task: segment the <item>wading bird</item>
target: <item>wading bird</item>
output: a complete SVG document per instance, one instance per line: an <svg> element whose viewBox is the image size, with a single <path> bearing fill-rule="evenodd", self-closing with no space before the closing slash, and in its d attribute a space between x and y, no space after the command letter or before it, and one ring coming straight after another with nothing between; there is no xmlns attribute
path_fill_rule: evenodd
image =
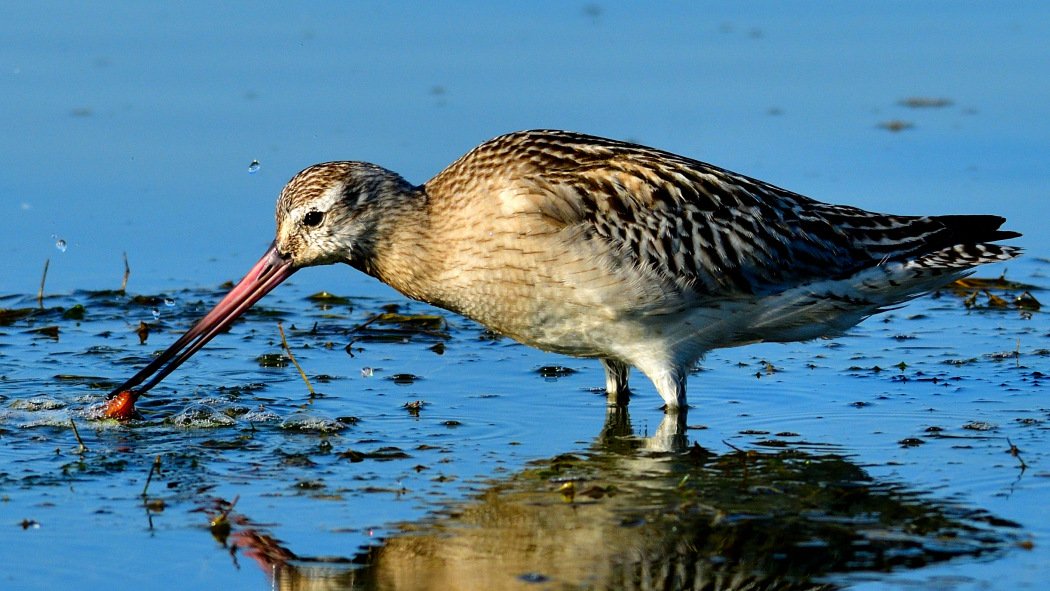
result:
<svg viewBox="0 0 1050 591"><path fill-rule="evenodd" d="M610 402L626 402L629 370L634 366L650 378L670 411L686 405L686 378L691 368L708 350L760 342L788 342L841 334L865 318L936 289L972 272L974 266L1018 257L1019 248L990 243L1020 235L999 229L1005 219L990 215L899 216L822 203L763 182L675 154L628 143L563 131L537 130L507 134L479 145L422 186L414 186L394 172L364 162L331 162L312 166L295 175L281 192L276 209L277 237L264 256L218 305L153 362L113 392L132 403L280 283L302 267L346 263L412 298L455 312L531 347L602 361Z"/></svg>

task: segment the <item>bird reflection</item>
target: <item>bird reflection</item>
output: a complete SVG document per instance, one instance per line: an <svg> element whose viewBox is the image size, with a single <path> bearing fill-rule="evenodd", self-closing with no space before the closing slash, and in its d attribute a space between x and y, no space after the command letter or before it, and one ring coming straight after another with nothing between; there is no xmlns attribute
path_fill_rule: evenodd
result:
<svg viewBox="0 0 1050 591"><path fill-rule="evenodd" d="M684 413L668 415L650 438L634 435L626 407L611 407L602 433L589 448L529 464L520 472L494 481L477 497L436 508L432 516L375 545L333 559L298 555L265 530L247 525L234 532L230 541L271 576L274 589L506 589L530 583L576 588L611 589L798 590L839 588L844 575L920 567L947 559L1001 554L1017 537L1016 527L980 511L932 499L896 483L876 480L833 448L821 453L795 445L718 452L687 444Z"/></svg>

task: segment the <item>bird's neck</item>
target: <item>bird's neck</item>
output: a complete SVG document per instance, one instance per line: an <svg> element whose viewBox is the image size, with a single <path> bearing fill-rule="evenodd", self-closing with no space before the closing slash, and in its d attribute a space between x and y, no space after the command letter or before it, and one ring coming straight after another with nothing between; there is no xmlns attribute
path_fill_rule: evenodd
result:
<svg viewBox="0 0 1050 591"><path fill-rule="evenodd" d="M385 206L381 215L376 221L368 256L350 263L360 270L376 278L412 298L427 301L429 279L434 269L429 257L431 250L429 201L424 187L413 187L397 194L397 198Z"/></svg>

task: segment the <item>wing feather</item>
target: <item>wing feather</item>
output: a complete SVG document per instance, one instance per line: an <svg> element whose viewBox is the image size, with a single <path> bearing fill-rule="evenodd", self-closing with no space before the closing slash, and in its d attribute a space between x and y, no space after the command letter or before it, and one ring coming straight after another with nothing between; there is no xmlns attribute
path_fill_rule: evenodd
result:
<svg viewBox="0 0 1050 591"><path fill-rule="evenodd" d="M552 227L563 230L585 250L606 253L606 265L656 281L683 296L721 299L776 292L808 282L845 277L889 261L912 259L959 244L972 244L1012 237L1018 234L997 230L1004 220L995 216L900 216L875 213L852 207L825 204L787 190L692 159L638 145L564 131L536 130L500 136L471 151L438 177L498 177L501 183L514 187L514 206L542 216Z"/></svg>

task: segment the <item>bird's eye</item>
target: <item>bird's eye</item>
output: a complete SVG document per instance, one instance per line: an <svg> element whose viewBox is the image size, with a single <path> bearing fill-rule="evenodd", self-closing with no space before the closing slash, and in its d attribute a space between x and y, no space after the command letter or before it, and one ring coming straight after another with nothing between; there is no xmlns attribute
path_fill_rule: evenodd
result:
<svg viewBox="0 0 1050 591"><path fill-rule="evenodd" d="M304 216L303 221L304 225L313 227L319 225L321 222L324 214L322 212L314 211L310 211Z"/></svg>

